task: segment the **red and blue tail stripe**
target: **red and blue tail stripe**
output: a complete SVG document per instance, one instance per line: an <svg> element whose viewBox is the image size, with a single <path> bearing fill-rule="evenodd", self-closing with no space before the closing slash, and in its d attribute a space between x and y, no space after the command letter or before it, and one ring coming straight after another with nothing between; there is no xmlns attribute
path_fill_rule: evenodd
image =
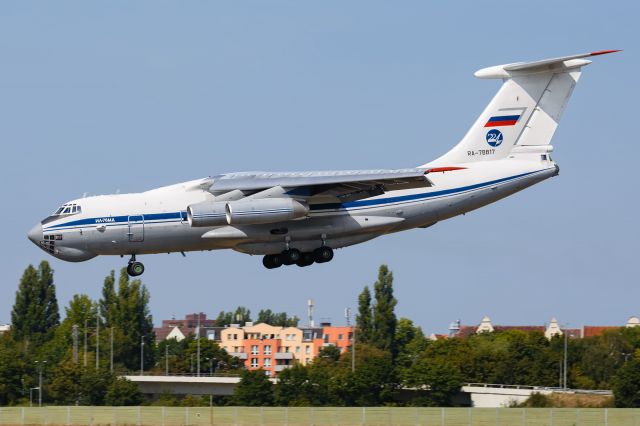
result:
<svg viewBox="0 0 640 426"><path fill-rule="evenodd" d="M490 118L484 126L485 127L491 127L510 126L515 125L519 119L521 115L508 115L504 116L494 116Z"/></svg>

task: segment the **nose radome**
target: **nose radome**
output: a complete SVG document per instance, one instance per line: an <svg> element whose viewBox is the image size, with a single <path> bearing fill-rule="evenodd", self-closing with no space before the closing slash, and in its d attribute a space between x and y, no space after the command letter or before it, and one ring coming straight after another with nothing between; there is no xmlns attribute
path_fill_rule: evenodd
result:
<svg viewBox="0 0 640 426"><path fill-rule="evenodd" d="M42 224L38 223L29 231L28 236L29 240L30 240L35 244L39 244L39 243L43 238L43 231Z"/></svg>

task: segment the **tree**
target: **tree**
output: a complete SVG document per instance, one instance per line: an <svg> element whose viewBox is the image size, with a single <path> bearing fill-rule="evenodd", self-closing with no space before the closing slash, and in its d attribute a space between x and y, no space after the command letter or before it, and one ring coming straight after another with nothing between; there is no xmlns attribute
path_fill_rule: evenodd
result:
<svg viewBox="0 0 640 426"><path fill-rule="evenodd" d="M358 314L356 320L357 332L356 336L359 343L369 343L371 340L373 323L371 307L371 295L368 286L365 286L358 298Z"/></svg>
<svg viewBox="0 0 640 426"><path fill-rule="evenodd" d="M613 381L614 402L616 407L629 408L640 408L640 357L635 357L625 363L618 371Z"/></svg>
<svg viewBox="0 0 640 426"><path fill-rule="evenodd" d="M397 301L393 295L393 275L386 265L381 265L379 269L378 278L374 285L375 304L373 318L373 333L371 343L382 350L389 351L394 358L396 354L395 340L395 336L397 321L394 311Z"/></svg>
<svg viewBox="0 0 640 426"><path fill-rule="evenodd" d="M334 362L339 360L341 353L337 347L333 345L329 345L320 349L318 356L321 360L325 360L330 362Z"/></svg>
<svg viewBox="0 0 640 426"><path fill-rule="evenodd" d="M37 344L43 343L51 337L54 329L59 323L59 313L55 287L53 283L53 271L48 262L42 261L37 270L31 265L26 268L21 279L11 315L13 335L18 340L32 341Z"/></svg>
<svg viewBox="0 0 640 426"><path fill-rule="evenodd" d="M275 326L286 327L296 327L299 322L298 316L288 317L287 312L273 313L270 308L265 310L260 310L256 322L259 323L264 323Z"/></svg>
<svg viewBox="0 0 640 426"><path fill-rule="evenodd" d="M311 404L313 390L314 386L310 381L308 368L299 364L294 364L292 367L284 370L278 375L278 381L275 390L275 401L278 406L307 406Z"/></svg>
<svg viewBox="0 0 640 426"><path fill-rule="evenodd" d="M242 306L238 306L234 312L229 312L221 311L216 319L216 326L226 326L237 323L242 324L246 322L251 322L251 314L250 310Z"/></svg>
<svg viewBox="0 0 640 426"><path fill-rule="evenodd" d="M335 368L330 370L331 378L329 382L329 392L339 405L354 406L378 406L393 400L394 393L397 387L397 382L392 359L390 353L379 349L371 345L356 344L356 370L352 373L351 366L351 352L343 353Z"/></svg>
<svg viewBox="0 0 640 426"><path fill-rule="evenodd" d="M154 364L154 351L152 350L155 339L153 331L153 324L148 305L150 296L146 288L139 279L130 280L125 268L121 268L117 293L114 288L114 274L113 270L105 279L103 287L103 297L100 301L101 313L105 328L115 327L117 340L114 345L116 351L114 355L115 361L121 363L128 369L140 369L140 350L141 342L145 343L144 360L145 369Z"/></svg>
<svg viewBox="0 0 640 426"><path fill-rule="evenodd" d="M142 395L139 390L138 385L125 378L119 377L112 381L107 390L105 398L105 404L113 406L131 406L140 405L142 401Z"/></svg>
<svg viewBox="0 0 640 426"><path fill-rule="evenodd" d="M410 379L407 384L415 387L428 389L428 395L426 399L422 399L423 405L434 406L453 406L453 397L458 394L462 385L462 380L459 371L446 362L438 361L434 362L428 359L423 359L411 368Z"/></svg>
<svg viewBox="0 0 640 426"><path fill-rule="evenodd" d="M21 381L25 368L23 357L21 357L15 341L8 335L0 336L0 406L5 406L17 402L22 395L23 386Z"/></svg>
<svg viewBox="0 0 640 426"><path fill-rule="evenodd" d="M396 364L399 369L404 369L409 368L418 357L421 352L425 350L428 342L423 333L421 328L414 326L412 321L406 318L400 318L398 321L395 336L395 344L397 351Z"/></svg>
<svg viewBox="0 0 640 426"><path fill-rule="evenodd" d="M241 374L241 379L234 391L233 400L236 405L243 406L272 406L274 401L274 396L271 382L262 369L252 371L248 370L243 370Z"/></svg>

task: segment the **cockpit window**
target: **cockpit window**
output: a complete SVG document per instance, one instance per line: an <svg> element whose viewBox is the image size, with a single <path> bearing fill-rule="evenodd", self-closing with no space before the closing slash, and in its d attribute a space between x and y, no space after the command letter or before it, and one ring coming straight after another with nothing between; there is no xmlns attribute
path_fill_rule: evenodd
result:
<svg viewBox="0 0 640 426"><path fill-rule="evenodd" d="M81 206L74 204L64 204L64 205L58 208L52 215L52 216L56 216L67 215L76 214L81 212Z"/></svg>

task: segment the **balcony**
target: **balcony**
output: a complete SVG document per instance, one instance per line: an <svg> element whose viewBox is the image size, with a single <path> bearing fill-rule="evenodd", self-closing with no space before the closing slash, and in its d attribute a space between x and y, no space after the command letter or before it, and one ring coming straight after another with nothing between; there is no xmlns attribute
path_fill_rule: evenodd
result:
<svg viewBox="0 0 640 426"><path fill-rule="evenodd" d="M277 352L274 354L274 358L277 360L290 360L294 359L294 354L290 352Z"/></svg>
<svg viewBox="0 0 640 426"><path fill-rule="evenodd" d="M229 355L238 358L242 360L246 360L247 358L247 353L243 352L229 352Z"/></svg>
<svg viewBox="0 0 640 426"><path fill-rule="evenodd" d="M274 371L276 372L280 372L288 368L291 368L291 365L275 365L274 367Z"/></svg>

